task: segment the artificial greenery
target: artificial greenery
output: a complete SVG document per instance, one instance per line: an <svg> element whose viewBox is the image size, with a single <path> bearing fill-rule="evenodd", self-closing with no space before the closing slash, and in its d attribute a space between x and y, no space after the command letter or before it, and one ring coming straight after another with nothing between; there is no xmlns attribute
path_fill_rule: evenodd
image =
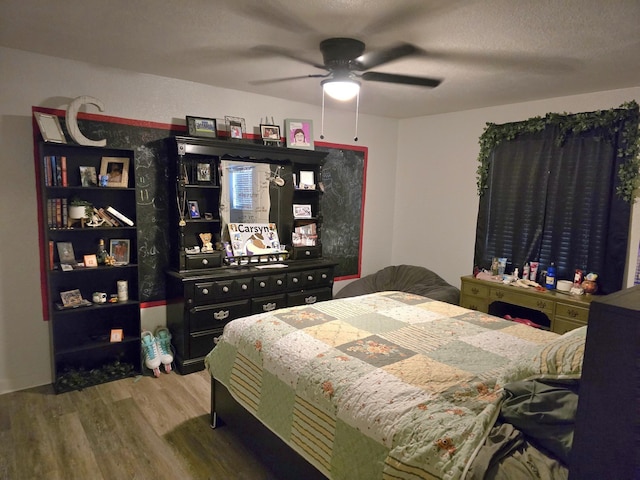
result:
<svg viewBox="0 0 640 480"><path fill-rule="evenodd" d="M135 369L132 364L116 360L98 368L87 370L81 367L76 369L70 367L63 370L56 380L54 387L57 392L64 392L72 390L78 390L110 381L119 379L135 375Z"/></svg>
<svg viewBox="0 0 640 480"><path fill-rule="evenodd" d="M618 172L620 184L615 192L625 201L632 203L635 197L635 191L640 185L640 154L639 105L634 101L623 103L619 108L586 113L572 114L549 113L543 117L534 117L526 121L501 125L488 123L480 139L479 165L477 171L477 184L479 197L487 189L491 152L502 142L512 140L522 134L539 132L551 125L556 125L560 132L556 142L558 146L562 145L570 133L577 134L594 130L599 137L613 143L617 133L621 131L621 140L618 145L617 156L623 160Z"/></svg>

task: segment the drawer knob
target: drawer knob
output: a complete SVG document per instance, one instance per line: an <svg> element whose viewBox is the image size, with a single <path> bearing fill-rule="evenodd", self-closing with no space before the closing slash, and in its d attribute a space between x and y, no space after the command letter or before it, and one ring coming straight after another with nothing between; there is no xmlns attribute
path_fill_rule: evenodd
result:
<svg viewBox="0 0 640 480"><path fill-rule="evenodd" d="M537 302L537 306L541 309L545 309L547 305L546 306L546 302L539 300Z"/></svg>
<svg viewBox="0 0 640 480"><path fill-rule="evenodd" d="M249 287L245 284L242 284L241 289L243 290L247 290L248 288Z"/></svg>
<svg viewBox="0 0 640 480"><path fill-rule="evenodd" d="M471 290L471 292L475 295L477 295L479 293L479 289L475 287L474 286Z"/></svg>
<svg viewBox="0 0 640 480"><path fill-rule="evenodd" d="M204 258L206 259L202 259L202 263L203 265L207 265L209 263L208 259Z"/></svg>
<svg viewBox="0 0 640 480"><path fill-rule="evenodd" d="M308 275L307 278L308 281L313 281L314 279L315 278L311 275Z"/></svg>
<svg viewBox="0 0 640 480"><path fill-rule="evenodd" d="M264 312L267 312L272 311L276 309L276 303L266 303L268 304L263 304L262 308Z"/></svg>
<svg viewBox="0 0 640 480"><path fill-rule="evenodd" d="M279 278L276 282L278 286L281 286L283 283L284 282L280 279Z"/></svg>
<svg viewBox="0 0 640 480"><path fill-rule="evenodd" d="M478 309L477 305L469 305L469 309L475 310L479 310Z"/></svg>
<svg viewBox="0 0 640 480"><path fill-rule="evenodd" d="M307 304L311 304L316 303L317 299L317 297L315 296L310 296L305 298L305 303Z"/></svg>
<svg viewBox="0 0 640 480"><path fill-rule="evenodd" d="M223 320L228 318L230 314L230 311L228 310L222 310L218 312L215 312L213 315L215 320Z"/></svg>
<svg viewBox="0 0 640 480"><path fill-rule="evenodd" d="M495 296L498 298L502 298L504 297L504 293L500 291L496 291L498 292L495 292Z"/></svg>
<svg viewBox="0 0 640 480"><path fill-rule="evenodd" d="M296 277L295 276L292 280L293 283L298 283L299 279Z"/></svg>
<svg viewBox="0 0 640 480"><path fill-rule="evenodd" d="M306 256L310 256L311 254L312 253L308 250L306 250L305 253Z"/></svg>
<svg viewBox="0 0 640 480"><path fill-rule="evenodd" d="M327 279L328 277L329 276L325 273L324 273L321 275L322 279Z"/></svg>
<svg viewBox="0 0 640 480"><path fill-rule="evenodd" d="M209 294L209 290L206 288L204 288L201 290L204 295L208 295Z"/></svg>
<svg viewBox="0 0 640 480"><path fill-rule="evenodd" d="M222 290L224 293L228 293L229 291L229 290L228 286L224 286L222 289Z"/></svg>
<svg viewBox="0 0 640 480"><path fill-rule="evenodd" d="M579 316L579 312L573 309L569 309L567 313L569 313L567 314L573 318L577 318L575 317Z"/></svg>
<svg viewBox="0 0 640 480"><path fill-rule="evenodd" d="M266 283L263 281L262 280L259 284L260 287L262 288L266 287Z"/></svg>

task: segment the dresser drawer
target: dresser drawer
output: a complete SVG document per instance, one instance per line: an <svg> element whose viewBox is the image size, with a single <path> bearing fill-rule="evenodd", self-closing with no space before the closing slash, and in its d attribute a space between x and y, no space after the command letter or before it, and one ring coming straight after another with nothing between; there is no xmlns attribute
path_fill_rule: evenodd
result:
<svg viewBox="0 0 640 480"><path fill-rule="evenodd" d="M273 275L254 277L253 280L253 295L260 295L273 292L283 291L287 283L286 274L279 274L277 275Z"/></svg>
<svg viewBox="0 0 640 480"><path fill-rule="evenodd" d="M540 311L546 314L550 317L553 316L554 308L554 303L553 299L546 299L539 295L534 295L530 296L525 294L519 293L516 290L519 287L509 287L515 290L490 288L490 301L498 301L533 309Z"/></svg>
<svg viewBox="0 0 640 480"><path fill-rule="evenodd" d="M481 285L476 283L466 282L462 282L462 294L466 296L472 296L479 297L485 299L489 296L489 287L485 285Z"/></svg>
<svg viewBox="0 0 640 480"><path fill-rule="evenodd" d="M555 317L562 317L585 324L587 322L589 313L589 309L572 305L567 303L557 302L556 305Z"/></svg>
<svg viewBox="0 0 640 480"><path fill-rule="evenodd" d="M185 266L187 270L194 270L212 268L220 267L222 264L222 258L221 254L217 252L217 253L200 254L190 255L186 255L185 262Z"/></svg>
<svg viewBox="0 0 640 480"><path fill-rule="evenodd" d="M322 255L322 250L321 246L311 246L309 247L292 247L292 259L296 260L313 259L320 258Z"/></svg>
<svg viewBox="0 0 640 480"><path fill-rule="evenodd" d="M242 297L251 295L252 291L252 277L243 278L228 280L219 280L208 282L195 283L194 302L195 305L200 305L218 303L227 299Z"/></svg>
<svg viewBox="0 0 640 480"><path fill-rule="evenodd" d="M487 297L483 298L464 294L461 295L460 306L485 313L488 313L488 302L486 298Z"/></svg>
<svg viewBox="0 0 640 480"><path fill-rule="evenodd" d="M323 301L332 299L332 288L320 288L318 289L306 290L302 292L289 293L287 297L288 298L287 303L289 306L304 305L310 305L320 301Z"/></svg>
<svg viewBox="0 0 640 480"><path fill-rule="evenodd" d="M251 301L251 313L260 313L269 312L278 309L283 308L287 306L287 301L286 294L283 294L264 297L252 298Z"/></svg>
<svg viewBox="0 0 640 480"><path fill-rule="evenodd" d="M559 317L555 317L552 324L552 330L554 333L563 334L569 331L586 325L586 323Z"/></svg>
<svg viewBox="0 0 640 480"><path fill-rule="evenodd" d="M223 327L218 328L201 332L193 333L189 336L189 358L192 359L205 356L214 348L216 338L222 335L223 331Z"/></svg>
<svg viewBox="0 0 640 480"><path fill-rule="evenodd" d="M229 321L233 319L249 315L251 312L250 299L206 306L200 306L192 308L190 312L190 331L192 332L220 327L222 327Z"/></svg>

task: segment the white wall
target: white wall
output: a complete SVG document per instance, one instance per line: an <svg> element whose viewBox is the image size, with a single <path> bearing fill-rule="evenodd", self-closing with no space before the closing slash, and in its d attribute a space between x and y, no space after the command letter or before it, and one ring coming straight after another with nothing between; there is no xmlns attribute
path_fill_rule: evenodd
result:
<svg viewBox="0 0 640 480"><path fill-rule="evenodd" d="M396 172L396 191L392 264L406 263L422 265L432 269L450 283L460 286L460 276L472 274L478 202L476 191L476 172L480 138L487 122L499 124L522 120L552 112L578 113L618 107L625 102L633 100L640 102L640 87L566 97L404 120L399 122L398 153ZM640 205L637 200L633 209L627 278L627 286L632 286L640 237Z"/></svg>
<svg viewBox="0 0 640 480"><path fill-rule="evenodd" d="M90 95L103 101L106 107L104 115L166 123L183 123L186 114L220 118L228 115L245 117L247 128L260 125L260 118L269 115L282 125L284 118L310 118L315 124L315 140L319 141L321 113L319 107L165 78L122 71L8 49L0 47L0 70L3 74L0 92L0 161L5 172L0 178L2 230L0 234L0 388L0 394L51 382L48 323L43 321L40 296L39 256L31 107L36 106L65 109L71 100L82 95ZM390 263L392 233L389 227L393 212L397 121L361 114L359 121L359 144L369 148L362 265L364 272L369 273ZM354 113L328 110L325 115L325 142L353 144ZM143 310L143 325L149 327L164 323L164 306Z"/></svg>

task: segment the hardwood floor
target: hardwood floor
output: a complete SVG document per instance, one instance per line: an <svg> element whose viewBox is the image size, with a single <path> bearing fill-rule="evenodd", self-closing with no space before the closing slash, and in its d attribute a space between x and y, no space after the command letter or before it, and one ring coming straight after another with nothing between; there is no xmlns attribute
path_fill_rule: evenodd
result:
<svg viewBox="0 0 640 480"><path fill-rule="evenodd" d="M120 380L78 391L56 395L51 385L0 395L0 479L61 479L104 480L123 479L216 479L279 480L268 463L256 456L242 440L240 433L224 427L213 430L209 425L210 380L207 373L203 371L184 376L173 372L157 378L145 376Z"/></svg>

